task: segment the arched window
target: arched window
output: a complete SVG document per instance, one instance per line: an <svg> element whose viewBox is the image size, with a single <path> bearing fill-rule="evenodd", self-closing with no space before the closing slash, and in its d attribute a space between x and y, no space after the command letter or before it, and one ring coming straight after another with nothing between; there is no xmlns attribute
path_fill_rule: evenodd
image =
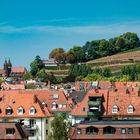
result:
<svg viewBox="0 0 140 140"><path fill-rule="evenodd" d="M55 102L53 102L52 105L52 109L56 109L57 106Z"/></svg>
<svg viewBox="0 0 140 140"><path fill-rule="evenodd" d="M116 130L114 127L108 126L106 127L104 127L103 130L103 134L106 134L104 135L109 134L115 134Z"/></svg>
<svg viewBox="0 0 140 140"><path fill-rule="evenodd" d="M112 113L118 113L118 106L117 105L113 105L112 109Z"/></svg>
<svg viewBox="0 0 140 140"><path fill-rule="evenodd" d="M92 135L90 134L96 135L98 132L99 131L98 128L91 126L89 127L87 127L86 130L86 134Z"/></svg>
<svg viewBox="0 0 140 140"><path fill-rule="evenodd" d="M35 109L34 107L31 107L29 111L30 116L31 115L34 115L36 110Z"/></svg>
<svg viewBox="0 0 140 140"><path fill-rule="evenodd" d="M7 107L6 110L6 115L10 115L14 112L13 111L11 107Z"/></svg>
<svg viewBox="0 0 140 140"><path fill-rule="evenodd" d="M24 111L23 107L19 107L17 111L19 115L21 115L25 112Z"/></svg>
<svg viewBox="0 0 140 140"><path fill-rule="evenodd" d="M134 107L131 105L129 105L127 109L127 113L133 113L134 111Z"/></svg>

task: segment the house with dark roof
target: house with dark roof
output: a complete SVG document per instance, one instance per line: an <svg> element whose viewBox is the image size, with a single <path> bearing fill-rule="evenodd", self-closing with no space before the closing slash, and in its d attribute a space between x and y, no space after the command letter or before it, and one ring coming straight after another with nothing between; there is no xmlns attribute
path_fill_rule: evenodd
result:
<svg viewBox="0 0 140 140"><path fill-rule="evenodd" d="M132 121L124 120L115 120L111 121L94 121L82 122L78 124L75 126L71 127L70 132L70 140L95 140L93 139L100 140L110 140L108 139L115 140L128 139L132 140L136 139L140 139L140 120L130 120Z"/></svg>

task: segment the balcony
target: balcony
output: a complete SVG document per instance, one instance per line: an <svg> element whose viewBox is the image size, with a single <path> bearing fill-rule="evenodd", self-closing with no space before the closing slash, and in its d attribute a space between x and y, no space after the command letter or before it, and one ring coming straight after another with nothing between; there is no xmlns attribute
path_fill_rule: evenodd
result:
<svg viewBox="0 0 140 140"><path fill-rule="evenodd" d="M88 101L88 105L94 107L92 106L96 107L99 107L101 104L101 100L96 100L98 101Z"/></svg>
<svg viewBox="0 0 140 140"><path fill-rule="evenodd" d="M24 128L27 130L36 130L37 129L37 125L35 124L33 125L24 125Z"/></svg>
<svg viewBox="0 0 140 140"><path fill-rule="evenodd" d="M29 137L29 140L38 140L38 137L36 136L32 136L34 137Z"/></svg>
<svg viewBox="0 0 140 140"><path fill-rule="evenodd" d="M88 113L87 111L87 115L90 117L98 117L102 114L101 113L96 111L97 112L93 112L89 111Z"/></svg>

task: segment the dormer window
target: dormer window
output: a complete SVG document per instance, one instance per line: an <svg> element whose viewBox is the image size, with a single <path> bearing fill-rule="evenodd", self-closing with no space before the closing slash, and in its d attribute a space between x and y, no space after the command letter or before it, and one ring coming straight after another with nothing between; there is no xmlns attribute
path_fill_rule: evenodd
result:
<svg viewBox="0 0 140 140"><path fill-rule="evenodd" d="M44 102L42 102L42 106L44 110L46 106L46 103Z"/></svg>
<svg viewBox="0 0 140 140"><path fill-rule="evenodd" d="M6 110L6 115L11 115L13 111L11 107L7 107Z"/></svg>
<svg viewBox="0 0 140 140"><path fill-rule="evenodd" d="M112 113L118 113L118 106L116 105L115 104L112 108Z"/></svg>
<svg viewBox="0 0 140 140"><path fill-rule="evenodd" d="M131 105L129 105L127 109L127 113L133 113L134 111L134 107Z"/></svg>
<svg viewBox="0 0 140 140"><path fill-rule="evenodd" d="M35 108L33 107L31 107L29 111L30 116L31 115L34 115L35 113Z"/></svg>
<svg viewBox="0 0 140 140"><path fill-rule="evenodd" d="M52 109L56 109L56 103L54 101L52 104Z"/></svg>
<svg viewBox="0 0 140 140"><path fill-rule="evenodd" d="M58 108L62 108L62 104L60 104L59 103Z"/></svg>
<svg viewBox="0 0 140 140"><path fill-rule="evenodd" d="M57 95L59 94L54 94L53 97L54 100L57 100L59 96Z"/></svg>
<svg viewBox="0 0 140 140"><path fill-rule="evenodd" d="M18 114L21 115L25 112L24 111L22 107L19 107L18 110Z"/></svg>

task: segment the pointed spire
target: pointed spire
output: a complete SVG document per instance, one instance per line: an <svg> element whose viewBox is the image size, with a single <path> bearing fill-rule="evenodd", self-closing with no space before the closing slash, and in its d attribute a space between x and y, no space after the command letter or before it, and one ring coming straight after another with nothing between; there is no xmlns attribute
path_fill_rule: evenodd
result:
<svg viewBox="0 0 140 140"><path fill-rule="evenodd" d="M12 66L10 59L9 57L8 64L11 68Z"/></svg>
<svg viewBox="0 0 140 140"><path fill-rule="evenodd" d="M7 65L7 60L5 59L4 65Z"/></svg>

